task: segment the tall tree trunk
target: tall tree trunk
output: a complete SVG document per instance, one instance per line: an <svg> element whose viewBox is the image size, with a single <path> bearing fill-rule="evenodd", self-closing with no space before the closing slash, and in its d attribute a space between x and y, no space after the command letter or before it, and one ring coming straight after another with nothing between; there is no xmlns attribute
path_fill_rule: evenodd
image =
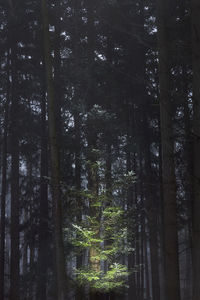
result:
<svg viewBox="0 0 200 300"><path fill-rule="evenodd" d="M87 16L87 25L88 37L87 35L88 41L87 50L89 82L88 91L88 107L91 108L93 107L95 95L94 86L93 71L92 67L94 62L94 0L86 0ZM88 187L94 196L94 198L98 196L98 192L99 188L98 183L98 168L92 166L97 160L97 153L93 150L97 148L97 134L95 128L89 128L88 139L88 156L90 164L88 170ZM93 257L97 256L97 252L94 246L89 251L89 260L90 268L95 271L100 271L100 259L94 259ZM95 215L98 219L98 208L91 205L90 208L90 216L94 217ZM90 289L90 299L98 299L99 296L97 292ZM98 238L100 233L99 228L96 228L96 237Z"/></svg>
<svg viewBox="0 0 200 300"><path fill-rule="evenodd" d="M11 276L11 300L19 300L19 145L18 138L16 130L16 112L18 109L15 102L16 98L12 103L11 109L12 127L12 133L11 137L12 143L11 149L12 154L11 155L12 159L11 168ZM13 99L16 96L12 94Z"/></svg>
<svg viewBox="0 0 200 300"><path fill-rule="evenodd" d="M170 71L169 48L169 30L168 26L170 18L170 8L171 2L164 0L157 0L157 14L158 36L159 66L159 76L160 98L160 113L161 131L162 153L162 178L163 190L164 212L164 227L165 251L166 293L166 300L179 300L180 298L179 263L178 256L178 245L177 222L176 191L175 169L174 162L174 152L172 120L172 101L170 91Z"/></svg>
<svg viewBox="0 0 200 300"><path fill-rule="evenodd" d="M2 167L1 198L1 213L0 234L0 300L4 300L5 282L5 230L5 215L6 201L7 181L7 145L8 125L8 118L9 98L9 91L7 94L7 99L5 104L4 125L3 137L2 162Z"/></svg>
<svg viewBox="0 0 200 300"><path fill-rule="evenodd" d="M18 97L19 90L17 86L17 69L16 64L17 60L16 47L16 35L15 24L11 23L12 28L10 34L10 38L12 39L11 52L11 114L10 112L11 120L11 176L11 247L10 278L10 300L19 300L20 297L19 292L19 261L20 257L19 244L19 127L18 123L19 111L19 102Z"/></svg>
<svg viewBox="0 0 200 300"><path fill-rule="evenodd" d="M77 191L81 191L81 175L82 171L81 162L81 134L82 118L80 112L80 100L81 96L79 94L80 92L78 87L80 78L79 77L80 58L79 53L79 46L80 40L78 28L79 21L79 9L80 1L74 0L73 12L73 25L72 46L72 50L74 54L74 87L75 85L73 101L74 105L74 118L75 140L75 185ZM78 223L81 223L83 211L82 210L82 199L80 195L77 195L76 199L77 215L76 213ZM76 268L78 269L82 268L84 254L80 253L76 257ZM84 288L77 286L76 293L76 300L82 300L84 297Z"/></svg>
<svg viewBox="0 0 200 300"><path fill-rule="evenodd" d="M193 128L194 136L194 168L193 172L194 184L194 190L193 213L193 300L200 300L200 254L200 216L199 218L200 210L200 154L199 156L200 150L200 5L198 0L191 0L192 18L192 41L193 63L193 98L194 120Z"/></svg>
<svg viewBox="0 0 200 300"><path fill-rule="evenodd" d="M135 154L133 154L130 150L130 146L133 141L133 139L135 135L135 120L134 116L135 116L134 106L129 104L127 107L127 143L126 164L127 172L132 171L136 172L136 165L134 166L135 161L132 161L132 154L135 158ZM136 294L136 276L135 272L132 272L135 267L135 255L136 257L135 251L133 251L129 253L128 258L128 267L131 272L128 277L128 286L129 284L128 293L128 299L133 299L131 298L137 299ZM134 193L134 189L133 187L129 187L127 194L127 211L134 213L134 206L136 206L136 193ZM133 238L134 224L135 220L131 213L129 216L130 220L128 223L129 227L128 229L130 233L129 243L130 243L132 248L135 248L135 238Z"/></svg>
<svg viewBox="0 0 200 300"><path fill-rule="evenodd" d="M45 177L49 176L48 175L48 153L46 119L46 99L45 92L41 100L41 145L40 178L40 201L39 205L40 209L39 232L39 241L38 264L38 293L37 300L45 300L47 297L47 274L48 262L46 253L49 251L50 244L49 246L48 222L48 185Z"/></svg>
<svg viewBox="0 0 200 300"><path fill-rule="evenodd" d="M145 293L146 299L150 299L150 285L149 274L149 270L148 253L148 247L147 234L145 234L144 246L145 252L145 259L144 257L145 263Z"/></svg>
<svg viewBox="0 0 200 300"><path fill-rule="evenodd" d="M90 149L91 151L89 155L90 161L88 181L89 190L93 196L94 202L98 196L98 192L99 188L98 183L98 167L94 166L94 164L97 160L96 153L93 152L93 149L95 149L96 144L92 143L92 144L89 144L90 141L87 143L90 145ZM98 252L94 246L89 249L89 262L91 270L95 272L100 272L100 267L101 269L100 263L100 259L95 257L97 257L98 256ZM99 219L99 208L92 205L90 207L90 216ZM90 300L93 299L100 299L97 297L100 297L97 291L90 289ZM95 238L99 238L100 234L100 228L96 225L95 232Z"/></svg>
<svg viewBox="0 0 200 300"><path fill-rule="evenodd" d="M49 26L48 15L48 10L46 0L42 0L41 4L43 23L44 54L45 65L46 81L47 88L48 110L49 139L50 143L51 157L51 179L52 191L53 203L54 225L54 230L56 261L57 290L57 299L62 300L66 299L65 292L66 294L66 274L65 265L64 248L62 232L62 205L61 201L60 180L59 158L59 154L57 141L56 126L56 121L55 108L56 108L54 91L52 73L51 51L50 46Z"/></svg>
<svg viewBox="0 0 200 300"><path fill-rule="evenodd" d="M183 103L184 111L184 124L185 134L184 155L186 163L185 180L185 196L187 212L187 224L185 230L186 258L185 265L185 288L183 291L184 299L190 299L192 294L192 265L192 202L194 198L193 187L193 154L192 156L193 149L192 145L191 126L189 106L188 99L188 83L187 76L186 67L187 66L183 65L183 87L182 96L184 100L184 105Z"/></svg>
<svg viewBox="0 0 200 300"><path fill-rule="evenodd" d="M77 191L81 191L81 135L80 131L81 129L80 127L81 125L79 112L75 111L74 115L75 133L75 183ZM81 223L82 217L82 203L81 196L77 195L76 203L77 211L77 221ZM82 287L77 287L76 294L76 300L82 300L84 297L84 291ZM82 253L77 255L76 260L76 266L78 270L82 267L83 259L83 255Z"/></svg>
<svg viewBox="0 0 200 300"><path fill-rule="evenodd" d="M160 254L159 252L160 266L160 296L162 300L166 300L165 287L165 264L164 245L164 207L163 194L162 175L162 150L161 139L160 120L160 115L158 118L158 126L160 134L159 135L159 142L158 146L159 160L158 164L159 164L159 190L159 197L160 199L158 207L159 213L159 223L158 223L160 228L159 231ZM159 92L158 88L157 87L157 92Z"/></svg>
<svg viewBox="0 0 200 300"><path fill-rule="evenodd" d="M150 150L149 131L147 122L146 121L148 116L144 115L144 134L146 133L145 143L144 148L145 166L146 176L145 188L146 202L146 206L148 213L147 217L149 226L150 246L151 271L152 281L152 295L154 300L160 300L160 292L159 275L159 271L158 248L158 219L157 200L158 196L156 194L155 189L154 182L152 178L151 155Z"/></svg>
<svg viewBox="0 0 200 300"><path fill-rule="evenodd" d="M54 50L54 62L53 66L54 70L54 81L55 109L56 127L56 131L57 141L59 152L59 164L60 162L61 157L60 149L61 151L62 133L62 120L61 115L62 95L62 86L61 65L61 22L60 18L61 8L60 1L56 1L55 4L55 18L54 22L55 26L55 37L54 41L55 45Z"/></svg>

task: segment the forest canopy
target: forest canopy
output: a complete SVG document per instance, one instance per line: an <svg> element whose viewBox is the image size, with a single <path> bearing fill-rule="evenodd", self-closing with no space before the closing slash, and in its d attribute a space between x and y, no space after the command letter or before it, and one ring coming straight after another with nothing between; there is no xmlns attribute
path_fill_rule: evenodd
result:
<svg viewBox="0 0 200 300"><path fill-rule="evenodd" d="M0 79L0 300L200 300L200 106L200 8L198 0L101 0L0 0Z"/></svg>

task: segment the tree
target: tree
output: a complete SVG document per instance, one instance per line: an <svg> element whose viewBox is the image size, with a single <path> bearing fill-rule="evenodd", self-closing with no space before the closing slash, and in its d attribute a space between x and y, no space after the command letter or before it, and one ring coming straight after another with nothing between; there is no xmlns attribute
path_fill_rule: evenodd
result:
<svg viewBox="0 0 200 300"><path fill-rule="evenodd" d="M117 200L107 194L105 189L101 192L97 192L93 190L88 191L72 191L77 195L81 195L82 201L89 202L90 204L90 211L89 215L86 215L82 221L77 224L73 224L72 233L72 242L79 252L84 251L88 248L89 254L89 261L87 266L76 270L76 279L81 286L89 284L90 290L90 295L91 299L102 299L107 293L113 296L112 291L118 291L126 285L126 279L129 273L126 265L121 263L120 262L122 253L127 254L132 250L129 245L127 237L127 229L123 209L119 206L117 206ZM130 172L113 184L115 189L122 189L133 183L134 175ZM92 175L96 178L98 170L100 166L98 161L93 162L87 162L89 163ZM76 237L74 239L73 237L75 233Z"/></svg>
<svg viewBox="0 0 200 300"><path fill-rule="evenodd" d="M44 51L44 59L46 78L47 92L48 114L49 138L51 154L51 178L53 205L54 227L55 250L56 262L57 293L58 300L64 300L66 297L66 277L65 264L64 249L62 231L62 209L61 198L60 181L59 158L59 153L57 141L56 121L55 108L56 108L52 72L51 53L49 35L49 31L48 10L46 1L42 0L41 5L42 14L43 20L43 29Z"/></svg>
<svg viewBox="0 0 200 300"><path fill-rule="evenodd" d="M7 153L8 127L8 120L9 100L9 93L8 94L7 92L7 97L5 105L4 129L3 136L3 147L2 152L3 150L2 159L2 175L1 196L1 223L0 227L1 231L0 237L1 235L0 246L0 299L2 300L4 299L5 285L5 232L6 226L5 222L6 204L7 184Z"/></svg>
<svg viewBox="0 0 200 300"><path fill-rule="evenodd" d="M19 245L19 219L20 215L19 208L19 200L20 196L19 187L19 127L18 122L20 102L19 103L18 83L17 60L17 32L15 28L16 22L16 18L13 16L12 11L9 11L9 26L11 26L11 29L9 33L9 41L13 40L10 46L11 56L11 110L10 114L11 122L11 252L10 275L10 300L20 300L19 273L19 262L20 258Z"/></svg>
<svg viewBox="0 0 200 300"><path fill-rule="evenodd" d="M193 165L194 167L193 171L194 185L194 190L193 213L193 281L193 300L197 300L200 299L200 289L199 284L200 274L199 270L200 266L200 259L199 255L200 247L200 238L199 234L200 230L200 222L199 218L200 206L200 186L199 182L200 176L200 160L199 156L200 146L200 90L199 86L200 82L200 57L199 53L200 49L200 23L199 19L200 13L200 9L198 1L194 0L191 2L192 16L191 26L192 32L192 47L193 69L193 97L194 119L193 126L194 130L193 134L194 152L194 161Z"/></svg>
<svg viewBox="0 0 200 300"><path fill-rule="evenodd" d="M48 185L47 181L48 171L48 148L46 116L46 90L44 89L43 97L41 101L41 156L40 160L41 166L40 170L41 172L40 177L41 175L40 182L41 180L40 187L40 203L39 236L38 262L38 274L39 272L38 281L38 299L45 300L47 296L47 280L48 260L46 254L49 250L50 245L49 240L50 239L49 234L49 227L48 223L49 219L49 215L48 208L49 208L48 201Z"/></svg>
<svg viewBox="0 0 200 300"><path fill-rule="evenodd" d="M175 177L174 154L173 128L172 125L172 97L170 91L171 87L170 82L170 76L171 72L170 67L169 44L169 33L171 28L169 25L169 21L171 17L170 12L170 1L157 1L157 15L158 37L158 48L159 70L159 88L160 92L159 96L160 104L160 117L162 156L162 181L164 208L164 238L165 272L166 296L167 300L176 300L180 299L180 283L179 272L178 249L177 207L176 204L176 181Z"/></svg>
<svg viewBox="0 0 200 300"><path fill-rule="evenodd" d="M1 43L0 62L0 136L1 228L1 258L0 281L4 280L3 298L8 299L10 291L16 300L20 291L20 299L58 299L56 285L62 298L81 300L88 297L89 291L91 297L144 300L149 299L170 300L178 297L179 281L182 300L191 299L191 286L194 277L194 297L198 297L199 207L199 107L199 63L198 18L200 14L197 1L192 0L192 10L190 10L190 1L158 1L158 11L154 1L132 0L121 1L111 0L100 1L88 0L31 0L6 1L0 0ZM135 270L126 278L130 288L107 293L106 279L113 288L116 270L108 268L115 263ZM119 177L134 170L137 176L137 182L127 190L116 185ZM126 237L120 236L122 253L105 256L104 250L114 252L114 237L121 227L126 229ZM76 252L71 244L70 235L66 234L63 248L62 233L63 228L78 238L77 242L86 243L85 247L76 246ZM114 215L121 210L123 222L118 222ZM136 250L129 253L123 251L123 244ZM91 243L89 247L82 233L83 227ZM113 231L107 232L106 227L114 219ZM193 279L190 273L192 269L191 242L193 242ZM173 289L173 298L164 291L164 280L171 295ZM101 162L93 172L89 165L96 166L97 160ZM164 255L166 259L166 278L164 278ZM8 98L10 99L9 110L5 114ZM82 283L82 289L74 278L79 278ZM96 199L98 205L94 207L91 198ZM102 277L98 280L93 280L95 275ZM75 274L74 267L80 272ZM91 281L89 290L88 276ZM68 292L63 292L67 285ZM164 239L163 226L166 234ZM165 252L163 245L165 238Z"/></svg>

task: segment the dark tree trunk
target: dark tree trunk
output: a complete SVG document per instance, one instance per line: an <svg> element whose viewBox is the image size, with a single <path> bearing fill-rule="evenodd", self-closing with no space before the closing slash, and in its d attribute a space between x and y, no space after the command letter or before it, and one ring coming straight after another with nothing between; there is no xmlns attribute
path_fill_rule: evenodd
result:
<svg viewBox="0 0 200 300"><path fill-rule="evenodd" d="M183 296L184 294L184 299L190 299L192 294L192 205L194 197L193 184L193 159L192 136L191 132L192 132L189 107L188 98L188 86L189 82L187 76L186 67L183 61L183 77L182 96L184 100L183 109L184 107L184 126L185 132L184 157L186 162L185 179L184 183L185 185L185 194L187 213L187 224L185 230L186 261L185 262L185 287L182 291Z"/></svg>
<svg viewBox="0 0 200 300"><path fill-rule="evenodd" d="M146 289L145 295L147 300L150 299L151 299L150 296L150 286L149 273L150 275L149 269L148 254L148 247L147 236L145 236L144 246L145 250L145 259L144 257L145 263L145 280L146 286L145 291Z"/></svg>
<svg viewBox="0 0 200 300"><path fill-rule="evenodd" d="M148 224L149 226L150 248L151 271L152 283L152 297L156 300L160 300L160 294L159 273L158 247L158 198L158 193L156 196L155 185L155 180L153 180L152 175L153 174L151 164L150 142L149 139L149 130L148 125L146 121L148 117L145 115L143 120L144 124L145 143L144 147L145 167L146 177L145 184L146 204Z"/></svg>
<svg viewBox="0 0 200 300"><path fill-rule="evenodd" d="M169 28L170 10L172 5L172 1L161 0L157 0L157 14L158 36L159 66L159 76L160 98L160 116L161 132L162 154L162 178L163 190L164 212L164 236L165 240L164 244L165 250L165 270L166 276L165 280L166 288L166 300L180 300L179 260L178 257L178 245L177 222L176 191L175 167L174 162L174 147L172 121L172 102L170 90L171 90L170 83L170 70L169 47Z"/></svg>
<svg viewBox="0 0 200 300"><path fill-rule="evenodd" d="M59 155L58 145L57 141L56 122L56 114L55 116L56 108L55 97L54 92L52 72L51 54L50 43L49 29L48 10L46 1L42 0L41 7L42 10L43 24L44 55L45 64L46 80L47 89L48 109L49 140L50 144L51 156L51 178L52 192L53 206L54 228L55 247L56 265L57 287L57 300L65 300L66 298L66 266L64 252L64 248L62 230L62 205L61 201L60 180Z"/></svg>
<svg viewBox="0 0 200 300"><path fill-rule="evenodd" d="M133 133L135 126L135 120L134 116L135 114L134 110L133 105L127 107L127 150L126 157L127 171L136 171L133 166L134 162L136 161L132 161L132 154L129 149L135 132ZM128 286L129 284L128 293L128 299L131 300L132 298L137 299L136 296L137 291L136 290L136 275L133 271L136 266L135 261L135 251L132 251L128 256L128 267L131 272L129 276L128 277ZM127 199L127 203L128 211L133 212L134 207L136 204L136 193L134 193L134 190L131 186L128 190ZM129 227L130 237L129 241L131 245L131 247L135 248L135 238L133 237L134 233L133 231L135 221L132 215L130 215ZM135 154L133 154L134 158Z"/></svg>
<svg viewBox="0 0 200 300"><path fill-rule="evenodd" d="M45 92L41 101L41 155L40 160L41 158L40 165L40 201L39 205L40 209L39 230L39 235L38 270L38 293L37 300L45 300L47 297L47 273L48 263L47 254L49 250L50 246L49 242L48 221L48 185L47 181L48 171L48 148L46 118L46 99Z"/></svg>
<svg viewBox="0 0 200 300"><path fill-rule="evenodd" d="M16 114L18 108L15 103L16 99L12 103L11 109L12 127L12 131L11 138L12 142L11 151L12 160L11 175L11 300L19 300L19 149L18 138L16 130L17 125ZM15 94L11 96L15 98Z"/></svg>
<svg viewBox="0 0 200 300"><path fill-rule="evenodd" d="M19 113L19 102L18 97L19 90L17 86L17 69L16 65L17 61L16 46L16 37L17 33L13 23L9 23L12 27L10 33L10 41L12 38L11 53L11 114L10 112L11 120L11 131L10 135L11 143L11 250L10 273L10 300L20 300L19 289L19 261L20 257L19 246L19 127L18 123Z"/></svg>
<svg viewBox="0 0 200 300"><path fill-rule="evenodd" d="M5 105L4 124L3 129L4 127L3 136L2 157L2 172L1 193L1 213L0 234L0 300L4 300L5 282L5 230L5 214L6 202L7 182L7 145L8 125L8 119L9 99L9 89L8 87L7 99Z"/></svg>
<svg viewBox="0 0 200 300"><path fill-rule="evenodd" d="M54 41L55 45L54 50L55 55L54 62L53 67L54 65L54 87L55 93L54 91L55 99L55 107L56 131L57 141L59 153L59 163L60 165L61 155L60 150L62 149L61 145L62 141L62 136L63 132L62 125L61 111L62 101L62 86L61 65L61 36L60 38L61 32L61 19L60 21L61 8L60 1L56 1L55 4L55 18L54 22L55 26L55 37Z"/></svg>
<svg viewBox="0 0 200 300"><path fill-rule="evenodd" d="M200 300L200 254L199 256L200 250L200 194L200 132L200 5L198 0L191 0L192 18L192 41L193 63L193 98L194 120L193 128L194 138L194 169L193 173L194 183L194 190L193 213L193 275L193 300Z"/></svg>

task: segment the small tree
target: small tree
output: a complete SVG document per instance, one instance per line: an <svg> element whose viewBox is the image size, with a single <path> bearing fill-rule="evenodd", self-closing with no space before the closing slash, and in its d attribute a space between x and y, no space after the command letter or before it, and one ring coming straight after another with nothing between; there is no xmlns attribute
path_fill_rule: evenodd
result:
<svg viewBox="0 0 200 300"><path fill-rule="evenodd" d="M84 216L82 221L79 223L73 224L72 229L73 234L72 243L78 251L79 254L84 252L87 249L89 253L89 257L88 266L76 269L76 280L80 286L89 286L91 294L100 293L109 293L126 286L126 280L129 273L126 265L122 263L123 254L127 254L132 250L128 245L126 220L124 211L117 201L117 190L124 190L134 179L134 174L130 172L131 173L125 175L119 180L113 184L113 186L115 197L102 188L97 194L96 191L78 191L79 197L83 198L83 201L88 203L89 211L88 215ZM93 162L90 166L92 174L97 174L100 165L99 162Z"/></svg>

